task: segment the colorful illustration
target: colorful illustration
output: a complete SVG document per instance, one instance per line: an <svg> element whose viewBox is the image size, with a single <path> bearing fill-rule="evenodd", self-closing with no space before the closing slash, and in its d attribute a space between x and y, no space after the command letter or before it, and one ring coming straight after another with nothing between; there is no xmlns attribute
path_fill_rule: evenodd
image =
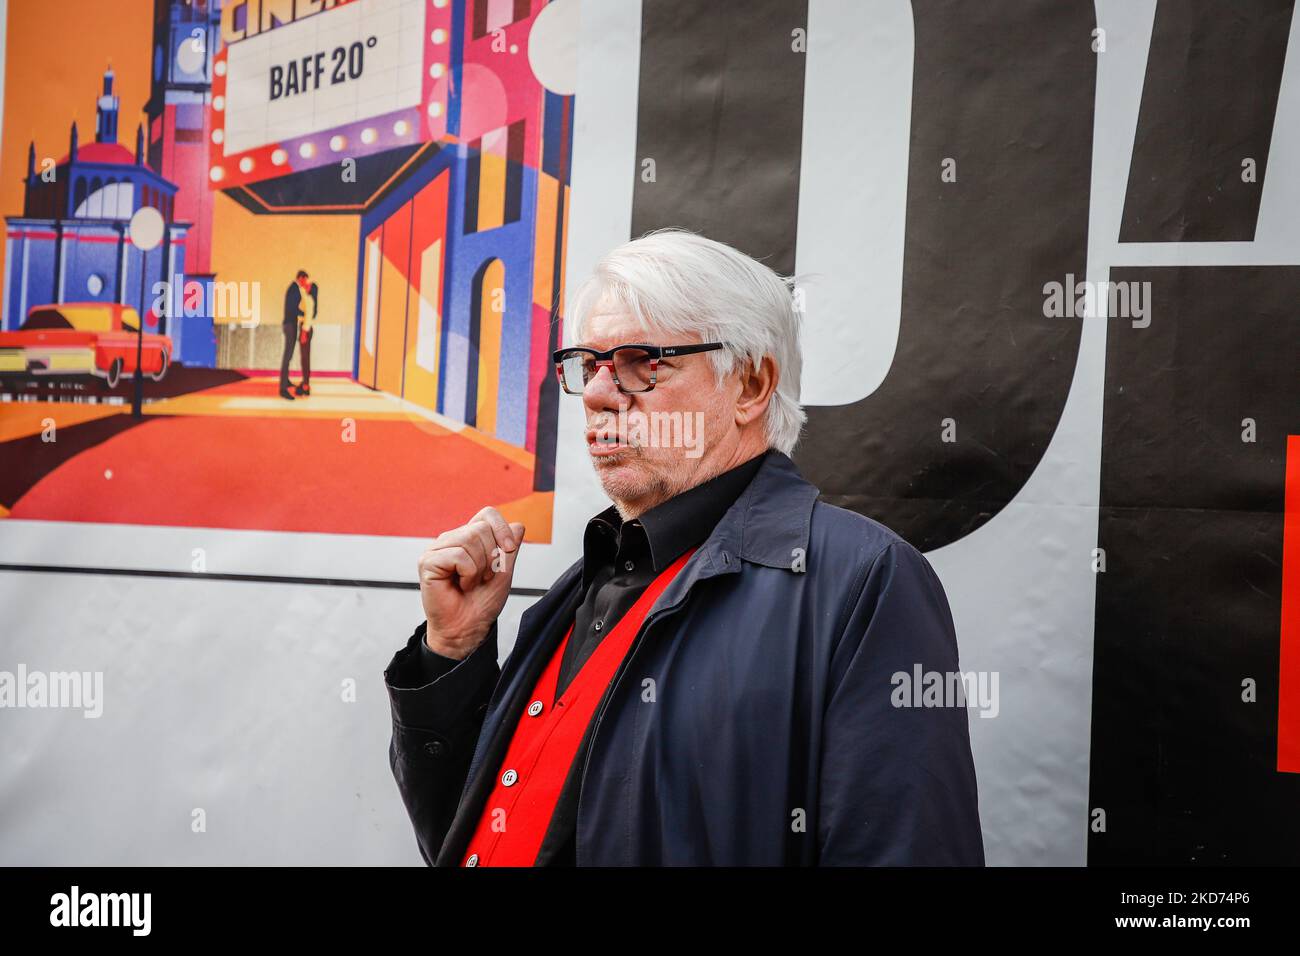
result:
<svg viewBox="0 0 1300 956"><path fill-rule="evenodd" d="M9 6L3 171L23 192L0 192L7 209L0 353L0 517L424 537L458 523L488 503L528 525L528 540L550 540L557 390L548 362L561 326L574 107L571 56L577 18L574 0L142 0L112 6L74 0L65 13L95 38L80 49L58 42L44 4L15 0ZM306 497L294 483L267 481L282 471L287 447L315 487ZM144 376L142 414L130 414L137 351ZM144 236L142 208L157 210L162 238ZM94 139L83 136L94 106Z"/></svg>

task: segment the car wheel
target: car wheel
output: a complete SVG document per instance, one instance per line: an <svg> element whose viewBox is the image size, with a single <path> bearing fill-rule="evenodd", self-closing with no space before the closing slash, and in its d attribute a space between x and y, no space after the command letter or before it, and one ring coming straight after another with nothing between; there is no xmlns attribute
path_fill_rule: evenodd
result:
<svg viewBox="0 0 1300 956"><path fill-rule="evenodd" d="M115 358L110 365L105 382L108 389L115 389L120 379L123 366L123 362L121 358Z"/></svg>
<svg viewBox="0 0 1300 956"><path fill-rule="evenodd" d="M161 381L166 374L169 368L169 357L167 351L161 352L161 365L158 373L150 373L150 378L154 381Z"/></svg>

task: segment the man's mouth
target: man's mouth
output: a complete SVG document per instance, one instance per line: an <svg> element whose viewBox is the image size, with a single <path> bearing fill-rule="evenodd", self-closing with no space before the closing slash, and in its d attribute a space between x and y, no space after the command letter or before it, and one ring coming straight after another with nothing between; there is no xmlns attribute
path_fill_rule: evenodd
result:
<svg viewBox="0 0 1300 956"><path fill-rule="evenodd" d="M620 441L617 431L589 428L586 434L589 450L592 455L606 455L630 447L625 443Z"/></svg>

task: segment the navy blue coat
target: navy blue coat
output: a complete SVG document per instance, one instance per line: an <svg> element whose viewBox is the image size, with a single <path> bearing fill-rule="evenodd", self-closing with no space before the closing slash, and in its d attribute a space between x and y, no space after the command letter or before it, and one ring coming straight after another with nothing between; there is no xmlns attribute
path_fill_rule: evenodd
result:
<svg viewBox="0 0 1300 956"><path fill-rule="evenodd" d="M577 865L984 865L976 781L965 706L900 706L899 674L958 672L958 649L951 613L940 582L925 557L881 523L823 502L785 454L774 452L653 607L597 710L575 825ZM515 647L499 669L495 625L484 644L450 672L425 687L399 688L391 680L425 635L421 624L385 673L393 719L389 760L426 863L459 866L531 688L566 630L581 597L582 563L579 559L522 616Z"/></svg>

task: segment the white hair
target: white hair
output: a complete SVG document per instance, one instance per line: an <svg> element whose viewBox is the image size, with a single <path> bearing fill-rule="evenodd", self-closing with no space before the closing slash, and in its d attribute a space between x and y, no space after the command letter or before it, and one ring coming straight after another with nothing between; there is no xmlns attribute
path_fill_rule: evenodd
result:
<svg viewBox="0 0 1300 956"><path fill-rule="evenodd" d="M800 317L794 298L795 277L783 277L764 264L729 246L683 229L657 229L611 250L596 263L593 274L580 284L569 297L565 341L578 344L584 340L587 320L598 304L620 307L635 316L643 329L672 333L700 333L705 341L723 342L725 348L705 353L713 363L718 384L741 363L758 364L764 356L772 357L779 372L778 383L766 412L765 425L768 446L791 455L807 417L799 401L801 368Z"/></svg>

